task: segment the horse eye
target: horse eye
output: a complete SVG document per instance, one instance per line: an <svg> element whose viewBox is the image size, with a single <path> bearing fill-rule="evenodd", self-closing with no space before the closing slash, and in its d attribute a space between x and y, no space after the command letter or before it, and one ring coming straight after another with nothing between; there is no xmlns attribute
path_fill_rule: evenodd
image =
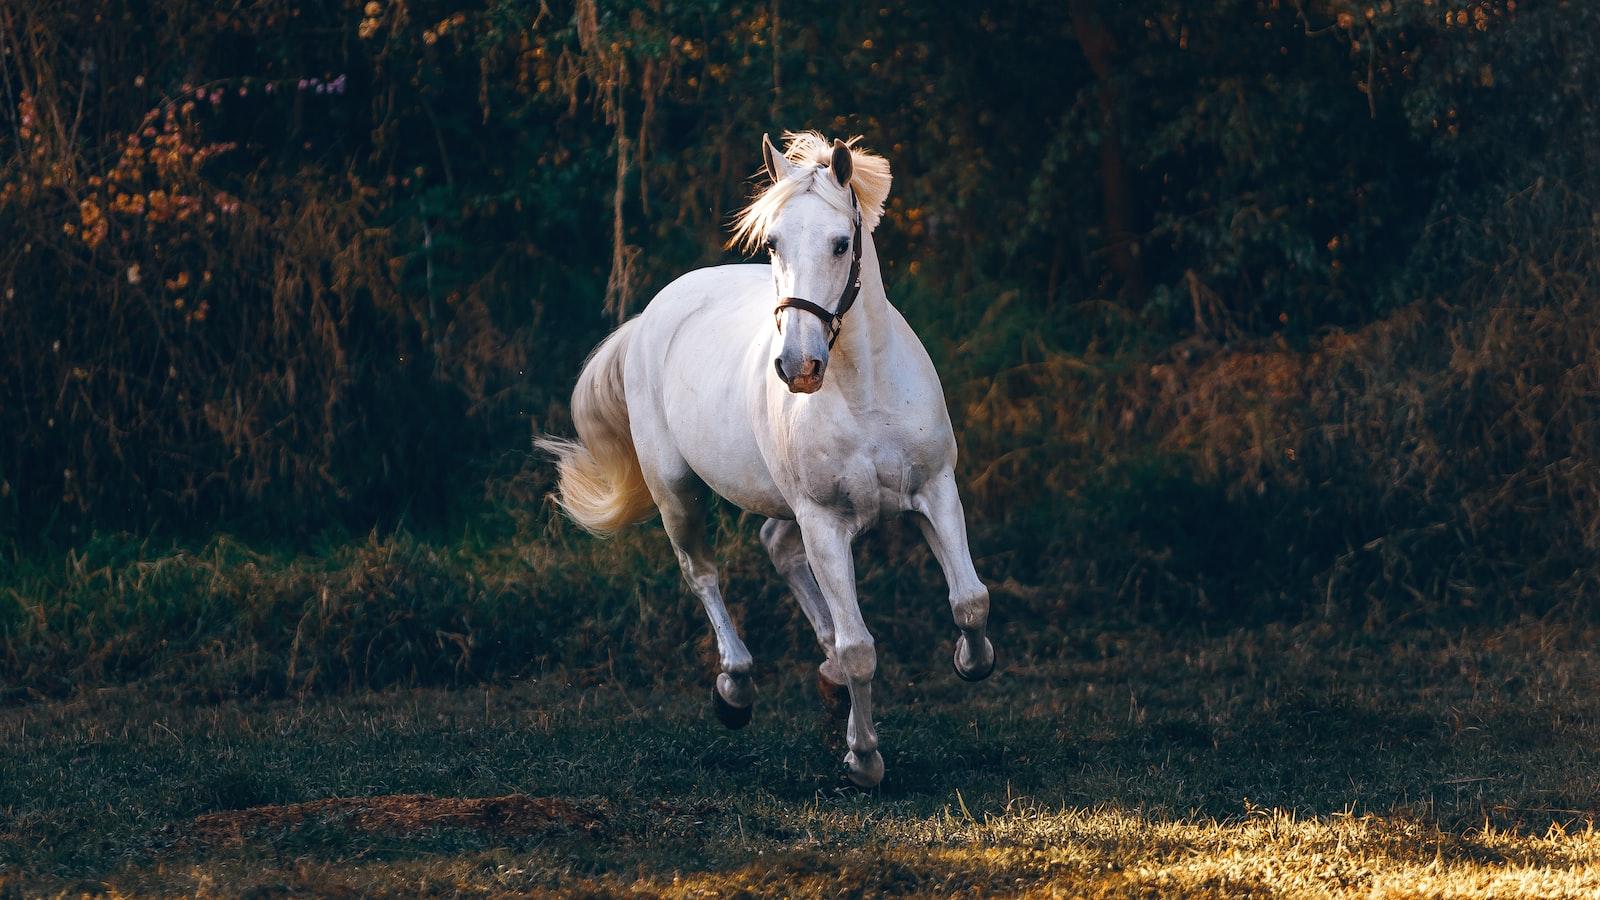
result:
<svg viewBox="0 0 1600 900"><path fill-rule="evenodd" d="M776 251L775 239L768 238L764 243L766 250L770 253L775 253Z"/></svg>
<svg viewBox="0 0 1600 900"><path fill-rule="evenodd" d="M835 256L842 256L849 248L850 244L848 239L840 238L835 241L833 252Z"/></svg>

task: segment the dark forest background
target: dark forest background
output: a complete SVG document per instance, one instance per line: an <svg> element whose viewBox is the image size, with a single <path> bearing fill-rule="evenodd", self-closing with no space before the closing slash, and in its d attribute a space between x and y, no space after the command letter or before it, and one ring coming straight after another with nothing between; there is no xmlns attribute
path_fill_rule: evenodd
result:
<svg viewBox="0 0 1600 900"><path fill-rule="evenodd" d="M83 678L188 677L224 692L482 676L559 663L600 667L623 649L690 655L705 631L654 528L606 545L574 533L543 500L552 473L528 446L532 431L568 429L564 404L585 353L682 270L727 261L725 223L750 192L762 133L807 128L862 140L892 162L896 180L878 242L890 291L939 364L962 449L961 486L999 621L1029 624L1014 653L1056 652L1075 617L1152 614L1167 622L1325 618L1355 626L1588 611L1600 600L1600 206L1597 202L1600 5L1506 0L914 3L273 0L245 2L13 0L0 9L0 567L0 672L20 690L52 692ZM892 636L922 634L943 602L936 572L915 537L890 527L861 550L870 617ZM808 643L752 539L755 526L728 513L721 524L729 579L759 653Z"/></svg>

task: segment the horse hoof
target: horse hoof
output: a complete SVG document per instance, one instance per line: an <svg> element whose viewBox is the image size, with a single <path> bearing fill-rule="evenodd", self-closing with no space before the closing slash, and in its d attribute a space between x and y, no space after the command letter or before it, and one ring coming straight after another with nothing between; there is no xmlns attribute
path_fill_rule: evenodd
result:
<svg viewBox="0 0 1600 900"><path fill-rule="evenodd" d="M846 776L850 783L856 787L865 790L877 787L883 780L885 768L882 756L876 749L862 757L853 752L845 754Z"/></svg>
<svg viewBox="0 0 1600 900"><path fill-rule="evenodd" d="M830 715L836 718L841 718L849 713L850 700L847 686L834 683L818 670L816 678L816 687L824 707Z"/></svg>
<svg viewBox="0 0 1600 900"><path fill-rule="evenodd" d="M728 729L735 730L741 729L751 722L753 710L753 704L742 707L736 707L726 701L714 685L711 691L715 714L719 722Z"/></svg>
<svg viewBox="0 0 1600 900"><path fill-rule="evenodd" d="M970 652L964 653L968 646L967 636L962 635L958 639L952 663L956 675L963 680L969 682L976 682L984 680L994 671L996 658L992 644L988 638L984 638L984 647L987 664L974 664L970 659ZM962 662L964 656L969 657L969 668L963 669Z"/></svg>

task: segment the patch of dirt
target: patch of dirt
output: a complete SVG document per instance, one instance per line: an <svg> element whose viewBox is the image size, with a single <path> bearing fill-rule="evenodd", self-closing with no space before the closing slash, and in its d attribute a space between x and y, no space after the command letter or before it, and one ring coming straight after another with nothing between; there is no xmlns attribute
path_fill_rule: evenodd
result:
<svg viewBox="0 0 1600 900"><path fill-rule="evenodd" d="M455 798L416 794L355 798L334 798L287 805L272 805L204 814L195 819L190 835L201 842L238 842L251 830L268 827L295 827L313 820L366 831L383 831L403 834L444 827L473 829L511 835L530 835L557 829L571 829L593 834L601 830L605 820L599 811L563 799L533 797L521 794L482 798Z"/></svg>

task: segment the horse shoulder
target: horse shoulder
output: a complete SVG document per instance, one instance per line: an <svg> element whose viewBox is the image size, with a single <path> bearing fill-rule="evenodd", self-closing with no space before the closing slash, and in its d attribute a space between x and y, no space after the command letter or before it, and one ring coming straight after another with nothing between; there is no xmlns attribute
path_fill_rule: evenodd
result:
<svg viewBox="0 0 1600 900"><path fill-rule="evenodd" d="M883 392L891 427L896 433L899 443L916 456L919 464L954 463L955 443L951 422L940 378L930 356L909 323L891 306L894 327L893 358L889 366L896 374L888 380L890 390Z"/></svg>

